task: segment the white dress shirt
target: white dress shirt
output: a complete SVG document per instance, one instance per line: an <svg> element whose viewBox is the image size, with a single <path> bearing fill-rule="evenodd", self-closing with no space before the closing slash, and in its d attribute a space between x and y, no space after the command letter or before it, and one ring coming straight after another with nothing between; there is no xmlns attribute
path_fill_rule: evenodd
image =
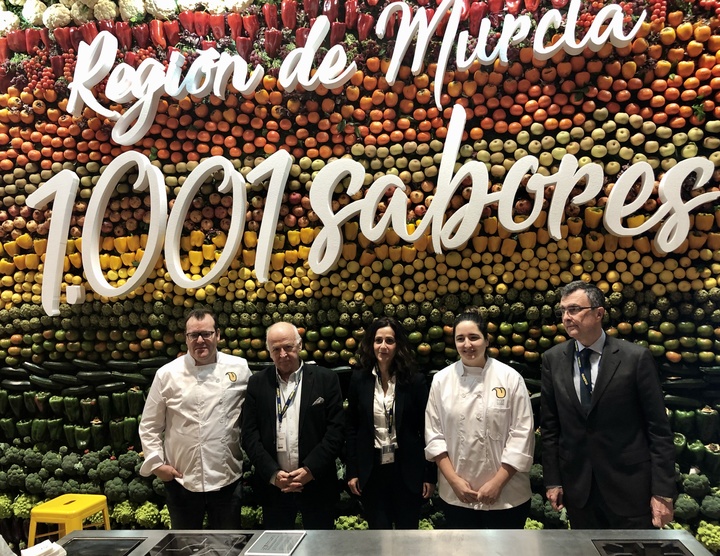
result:
<svg viewBox="0 0 720 556"><path fill-rule="evenodd" d="M489 357L484 368L465 367L460 361L438 372L431 385L425 420L426 459L431 460L446 452L457 474L468 482L473 490L477 490L495 475L502 464L508 464L517 471L505 486L494 504L464 503L458 499L444 475L438 473L439 493L441 498L452 505L481 510L506 509L520 505L530 499L531 491L528 473L533 461L534 438L533 417L529 396L522 377L512 368Z"/></svg>
<svg viewBox="0 0 720 556"><path fill-rule="evenodd" d="M240 478L243 458L240 446L240 415L246 392L250 371L244 359L218 352L216 363L198 366L188 354L169 363L158 370L148 394L139 428L139 433L145 458L140 473L146 477L163 464L168 464L184 475L176 481L191 492L205 492L216 491Z"/></svg>
<svg viewBox="0 0 720 556"><path fill-rule="evenodd" d="M395 397L396 376L391 377L388 383L387 393L383 391L382 382L375 367L371 373L376 377L374 393L374 398L373 415L375 436L374 445L375 449L380 449L384 446L397 445L396 432ZM392 429L388 429L389 422L392 422Z"/></svg>
<svg viewBox="0 0 720 556"><path fill-rule="evenodd" d="M591 383L593 391L597 381L602 353L606 339L606 333L602 331L601 335L594 343L589 346L584 346L580 343L576 341L576 349L581 350L585 348L591 349L592 353L590 354L591 376ZM578 364L577 357L574 357L574 369L573 374L574 384L578 399L580 399L581 393L581 379L580 370Z"/></svg>
<svg viewBox="0 0 720 556"><path fill-rule="evenodd" d="M297 391L293 401L289 405L280 425L276 403L276 434L284 436L286 451L277 451L278 464L283 471L290 472L299 468L299 432L300 404L302 393L302 375L303 365L299 369L291 374L287 381L283 381L277 373L277 378L280 391L280 401L281 409L285 407L285 403L297 385ZM274 484L275 474L271 479L271 484Z"/></svg>

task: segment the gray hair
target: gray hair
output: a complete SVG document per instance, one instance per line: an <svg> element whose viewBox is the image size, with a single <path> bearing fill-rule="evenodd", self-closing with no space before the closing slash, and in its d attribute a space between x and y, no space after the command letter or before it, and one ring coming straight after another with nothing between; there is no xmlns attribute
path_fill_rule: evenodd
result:
<svg viewBox="0 0 720 556"><path fill-rule="evenodd" d="M591 305L595 307L604 307L605 297L603 293L596 285L580 280L576 280L565 285L561 290L561 299L577 291L583 291L587 296Z"/></svg>

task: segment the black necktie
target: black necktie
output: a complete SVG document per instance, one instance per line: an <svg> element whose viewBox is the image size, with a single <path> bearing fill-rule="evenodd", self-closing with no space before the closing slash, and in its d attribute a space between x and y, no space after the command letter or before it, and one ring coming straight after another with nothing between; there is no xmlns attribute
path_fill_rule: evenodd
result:
<svg viewBox="0 0 720 556"><path fill-rule="evenodd" d="M592 383L590 357L592 350L588 348L584 348L580 353L581 368L580 369L581 376L580 393L580 397L581 405L586 413L589 411L591 403Z"/></svg>

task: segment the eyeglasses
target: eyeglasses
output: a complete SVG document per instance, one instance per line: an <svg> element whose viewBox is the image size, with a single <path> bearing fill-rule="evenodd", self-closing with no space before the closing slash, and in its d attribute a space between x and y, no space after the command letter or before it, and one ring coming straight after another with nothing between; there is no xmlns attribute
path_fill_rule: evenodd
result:
<svg viewBox="0 0 720 556"><path fill-rule="evenodd" d="M561 307L555 311L555 315L560 318L566 313L571 316L576 316L581 312L588 309L596 309L600 306L570 306L568 307Z"/></svg>
<svg viewBox="0 0 720 556"><path fill-rule="evenodd" d="M186 337L191 341L196 342L200 338L206 341L211 339L214 335L216 331L202 331L200 332L191 332L186 334Z"/></svg>

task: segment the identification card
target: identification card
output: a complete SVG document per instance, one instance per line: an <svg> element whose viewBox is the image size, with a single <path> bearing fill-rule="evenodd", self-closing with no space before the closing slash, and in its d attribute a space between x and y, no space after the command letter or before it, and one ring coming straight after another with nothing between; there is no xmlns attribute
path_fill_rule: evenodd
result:
<svg viewBox="0 0 720 556"><path fill-rule="evenodd" d="M394 444L390 445L386 445L382 446L381 451L381 464L383 465L387 464L394 463L395 459L395 445Z"/></svg>
<svg viewBox="0 0 720 556"><path fill-rule="evenodd" d="M276 439L277 440L276 445L277 452L287 452L286 438L283 425L282 425L277 428Z"/></svg>

